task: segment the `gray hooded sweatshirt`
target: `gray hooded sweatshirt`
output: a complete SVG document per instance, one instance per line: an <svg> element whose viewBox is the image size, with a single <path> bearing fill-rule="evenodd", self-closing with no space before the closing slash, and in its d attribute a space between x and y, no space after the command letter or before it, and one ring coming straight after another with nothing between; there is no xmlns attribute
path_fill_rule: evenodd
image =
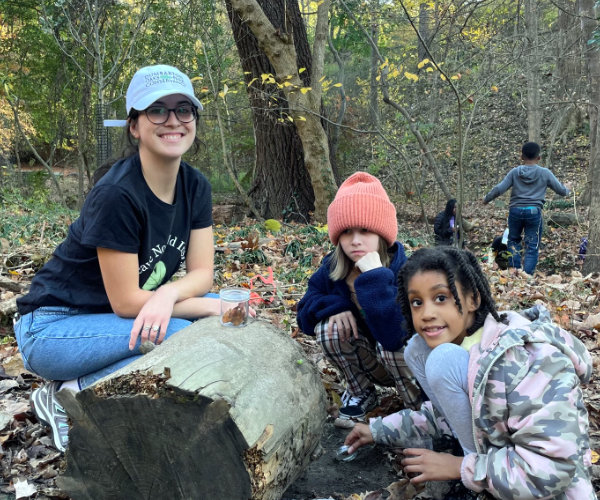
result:
<svg viewBox="0 0 600 500"><path fill-rule="evenodd" d="M529 206L542 208L545 202L545 194L548 186L560 196L566 196L570 191L562 184L557 179L549 169L536 165L521 165L512 169L501 182L494 187L484 198L484 203L488 203L505 192L512 187L510 202L509 207L529 207Z"/></svg>

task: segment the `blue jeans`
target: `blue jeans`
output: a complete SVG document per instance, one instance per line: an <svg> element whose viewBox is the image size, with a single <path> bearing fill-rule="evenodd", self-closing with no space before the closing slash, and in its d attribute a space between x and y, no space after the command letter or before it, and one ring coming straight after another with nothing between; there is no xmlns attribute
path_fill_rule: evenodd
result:
<svg viewBox="0 0 600 500"><path fill-rule="evenodd" d="M453 343L445 343L431 349L419 335L415 334L409 341L404 351L405 361L436 409L442 414L459 441L465 454L475 452L475 448L467 377L468 371L469 353L463 348Z"/></svg>
<svg viewBox="0 0 600 500"><path fill-rule="evenodd" d="M540 207L512 207L509 211L508 222L509 234L508 236L509 266L517 269L521 268L521 256L522 248L521 241L524 239L524 245L523 270L529 274L533 274L537 264L542 231L542 212ZM524 231L524 238L521 235Z"/></svg>
<svg viewBox="0 0 600 500"><path fill-rule="evenodd" d="M103 377L130 363L142 355L139 350L140 342L139 338L134 349L130 351L128 346L134 318L122 318L113 313L97 314L90 314L74 308L62 307L41 307L21 317L14 325L15 334L25 367L29 370L48 380L69 380L78 378L82 389ZM189 325L191 321L178 318L171 318L166 332L165 339ZM217 297L214 293L205 297Z"/></svg>

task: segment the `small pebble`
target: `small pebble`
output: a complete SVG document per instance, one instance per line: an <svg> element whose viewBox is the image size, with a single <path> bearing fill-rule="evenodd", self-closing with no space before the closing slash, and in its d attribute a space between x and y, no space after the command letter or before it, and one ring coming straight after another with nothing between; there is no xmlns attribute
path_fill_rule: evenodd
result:
<svg viewBox="0 0 600 500"><path fill-rule="evenodd" d="M155 348L155 344L153 342L146 340L140 345L139 349L142 354L146 354L150 352Z"/></svg>

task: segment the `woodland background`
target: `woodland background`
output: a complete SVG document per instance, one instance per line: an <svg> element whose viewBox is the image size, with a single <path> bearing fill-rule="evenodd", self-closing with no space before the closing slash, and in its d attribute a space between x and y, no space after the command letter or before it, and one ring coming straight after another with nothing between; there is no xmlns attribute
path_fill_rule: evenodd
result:
<svg viewBox="0 0 600 500"><path fill-rule="evenodd" d="M600 324L600 243L600 172L598 110L600 103L600 61L597 7L593 0L363 1L223 0L0 0L0 340L0 432L1 498L14 492L17 480L36 486L38 498L61 496L52 483L61 462L28 406L27 396L40 379L24 371L11 330L14 301L65 235L91 186L93 171L121 150L122 130L103 127L102 119L125 119L125 91L132 74L141 66L158 63L174 64L191 77L204 106L198 127L200 147L185 158L208 177L214 190L216 263L215 289L226 283L254 287L260 319L274 323L299 341L318 365L334 408L342 388L335 372L322 361L312 339L298 331L294 308L322 257L329 250L324 213L340 182L356 170L367 170L381 179L398 210L400 238L408 252L432 242L431 219L454 196L471 231L464 232L468 247L481 258L501 308L522 309L540 300L550 309L555 320L581 338L597 361ZM549 197L538 272L532 281L492 268L488 244L506 227L507 194L484 208L480 200L519 160L521 144L529 139L542 144L542 164L552 169L561 181L573 183L574 193L569 199ZM598 449L599 389L594 381L585 390L591 418L593 449ZM590 239L585 262L577 254L583 237ZM333 485L323 495L344 490Z"/></svg>

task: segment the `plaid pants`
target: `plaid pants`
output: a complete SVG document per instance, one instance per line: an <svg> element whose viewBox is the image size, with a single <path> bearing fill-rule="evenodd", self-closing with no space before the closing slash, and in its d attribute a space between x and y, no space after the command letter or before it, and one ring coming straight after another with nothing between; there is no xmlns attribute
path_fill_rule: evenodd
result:
<svg viewBox="0 0 600 500"><path fill-rule="evenodd" d="M404 360L404 348L396 351L386 351L377 341L374 346L359 330L359 338L352 338L344 342L340 340L336 326L331 333L328 328L328 320L322 320L315 328L316 339L323 351L326 358L341 372L348 385L347 390L351 395L356 396L363 394L373 388L374 384L385 386L395 386L406 407L416 410L421 406L421 390L415 378Z"/></svg>

